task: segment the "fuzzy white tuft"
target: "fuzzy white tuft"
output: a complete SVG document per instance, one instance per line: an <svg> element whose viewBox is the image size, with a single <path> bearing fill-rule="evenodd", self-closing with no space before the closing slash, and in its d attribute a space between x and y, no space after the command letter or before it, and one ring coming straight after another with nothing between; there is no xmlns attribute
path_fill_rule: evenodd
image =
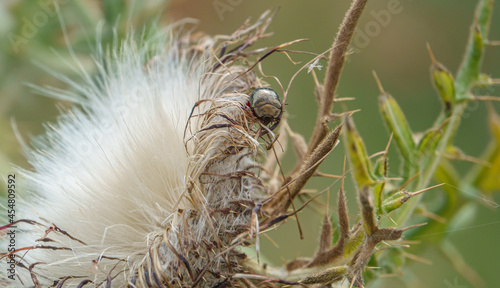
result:
<svg viewBox="0 0 500 288"><path fill-rule="evenodd" d="M199 40L194 50L168 30L165 36L152 42L136 43L130 40L106 58L102 52L96 62L99 72L95 79L83 74L86 84L73 84L73 90L82 96L54 91L51 96L72 99L77 105L59 118L57 124L49 125L46 134L32 141L33 148L25 151L34 170L24 171L22 184L29 192L29 198L20 209L22 218L34 220L41 224L20 224L24 231L19 244L23 247L35 246L21 260L25 267L38 262L32 270L38 281L47 285L58 281L72 287L89 280L96 286L111 284L114 288L132 284L138 287L167 285L182 286L186 283L204 282L201 287L213 285L221 281L214 273L229 269L238 253L229 254L232 238L247 229L251 212L240 201L252 201L262 189L258 180L249 170L257 154L258 143L251 127L255 123L246 106L248 90L260 84L253 73L240 66L224 67L211 71L215 63L211 54L212 42L210 38ZM26 286L33 281L29 271L19 271ZM42 246L59 247L53 251ZM202 270L212 264L208 272ZM38 241L49 230L43 241Z"/></svg>

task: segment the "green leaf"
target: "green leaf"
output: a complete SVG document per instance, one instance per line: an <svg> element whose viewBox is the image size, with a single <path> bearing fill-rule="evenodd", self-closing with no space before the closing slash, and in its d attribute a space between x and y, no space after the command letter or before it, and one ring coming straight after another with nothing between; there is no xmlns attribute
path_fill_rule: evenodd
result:
<svg viewBox="0 0 500 288"><path fill-rule="evenodd" d="M481 63L484 52L484 45L487 39L493 6L493 0L481 0L478 4L476 11L475 20L471 28L471 33L469 37L469 41L464 58L457 74L456 89L457 100L466 99L468 90L472 83L479 79Z"/></svg>
<svg viewBox="0 0 500 288"><path fill-rule="evenodd" d="M386 153L381 157L375 162L374 173L376 178L379 179L379 183L375 184L373 187L374 200L374 204L376 211L375 211L377 215L381 215L383 212L382 205L382 201L383 193L385 186L385 182L384 178L387 177L388 171L388 159Z"/></svg>
<svg viewBox="0 0 500 288"><path fill-rule="evenodd" d="M440 140L442 136L442 131L441 127L440 127L436 129L432 128L426 131L420 140L416 149L415 155L420 159L423 159L427 157L431 154L435 152L435 149ZM425 165L421 165L424 166L425 168Z"/></svg>
<svg viewBox="0 0 500 288"><path fill-rule="evenodd" d="M493 138L481 159L490 164L488 166L480 163L476 164L469 173L466 178L466 183L471 183L482 191L487 192L500 191L500 118L491 105L489 107L489 124L491 132Z"/></svg>
<svg viewBox="0 0 500 288"><path fill-rule="evenodd" d="M368 185L372 185L377 180L373 174L373 166L366 152L366 147L354 124L354 123L350 117L345 117L346 129L345 131L348 150L349 159L353 170L353 174L359 188L360 187Z"/></svg>
<svg viewBox="0 0 500 288"><path fill-rule="evenodd" d="M446 116L448 117L450 115L452 106L455 104L455 97L456 99L455 90L455 85L453 77L451 73L441 63L437 62L433 54L429 45L428 44L428 48L432 63L430 68L431 72L431 77L433 81L434 86L436 89L443 102Z"/></svg>
<svg viewBox="0 0 500 288"><path fill-rule="evenodd" d="M365 238L365 234L363 229L358 229L357 231L356 229L356 234L349 238L345 245L344 252L344 257L348 257L357 250L362 243Z"/></svg>
<svg viewBox="0 0 500 288"><path fill-rule="evenodd" d="M404 173L403 178L406 179L411 175L416 166L413 157L413 152L415 148L415 143L413 139L411 129L400 107L392 96L384 92L379 97L379 108L388 129L392 133L398 148L404 161L403 162Z"/></svg>

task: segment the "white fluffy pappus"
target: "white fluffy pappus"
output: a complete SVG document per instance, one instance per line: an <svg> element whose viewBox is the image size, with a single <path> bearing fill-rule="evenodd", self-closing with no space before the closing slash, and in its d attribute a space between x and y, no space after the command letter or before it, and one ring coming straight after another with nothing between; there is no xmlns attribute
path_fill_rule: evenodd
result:
<svg viewBox="0 0 500 288"><path fill-rule="evenodd" d="M232 57L228 57L223 65L214 55L214 41L207 36L191 42L189 35L178 35L169 27L165 33L150 40L138 42L129 39L108 53L100 52L96 59L98 77L91 77L83 72L84 85L68 81L74 91L65 93L44 89L50 96L74 100L76 105L59 117L57 123L47 125L46 133L33 140L30 149L25 144L26 154L33 169L21 171L24 202L19 205L20 218L30 219L20 223L19 246L30 249L16 252L18 278L13 286L53 285L59 287L103 286L122 287L129 285L133 287L211 287L228 280L223 276L226 270L242 271L239 262L246 257L234 249L244 240L234 241L249 228L253 202L260 197L265 188L254 173L258 147L257 120L246 105L249 91L262 85L248 66L234 65Z"/></svg>

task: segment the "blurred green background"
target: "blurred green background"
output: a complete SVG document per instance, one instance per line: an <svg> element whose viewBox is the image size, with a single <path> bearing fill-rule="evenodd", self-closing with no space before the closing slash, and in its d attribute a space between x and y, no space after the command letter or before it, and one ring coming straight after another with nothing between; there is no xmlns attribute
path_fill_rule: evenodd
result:
<svg viewBox="0 0 500 288"><path fill-rule="evenodd" d="M345 67L338 91L339 97L356 97L355 101L344 103L350 109L362 109L354 118L370 154L383 150L389 138L378 111L377 99L378 91L371 71L376 71L386 91L392 94L402 107L414 131L422 131L430 127L442 106L431 84L429 73L430 61L425 44L430 43L436 58L452 72L457 70L466 43L476 1L468 0L434 0L430 1L386 0L370 1L362 18L353 45L354 51ZM119 37L124 37L128 22L138 29L157 20L161 26L186 17L200 19L198 29L209 34L230 34L249 17L256 19L265 9L281 7L269 29L275 35L259 42L258 47L272 46L300 38L310 39L289 48L320 53L330 48L334 36L350 1L299 0L279 1L264 1L222 0L136 1L58 0L70 42L77 56L87 70L93 72L91 56L95 41L97 26L102 25L102 37L104 45L111 44L115 26ZM24 140L44 132L43 123L55 120L58 114L58 106L69 107L68 103L37 95L25 83L63 88L67 86L39 66L43 66L77 81L77 75L72 68L70 57L63 35L60 21L50 1L1 0L0 6L0 175L4 178L13 170L13 166L30 167L23 157L11 126L11 118L15 121ZM500 287L500 214L498 209L482 206L464 230L442 232L457 246L468 265L475 269L486 283L484 287ZM275 247L268 241L263 239L263 252L275 265L298 256L310 256L315 251L322 216L308 209L300 217L306 240L300 240L295 223L290 222L270 235L280 248ZM409 251L433 262L430 266L407 259L405 266L406 278L416 278L411 287L473 287L451 265L426 238L422 236L421 243ZM315 120L316 106L311 75L302 72L292 84L286 107L291 128L308 138ZM479 157L490 139L485 103L471 104L464 118L455 141L456 145L469 155ZM274 54L264 62L264 72L277 76L285 86L300 66L291 64L284 54ZM500 79L500 47L487 48L483 72ZM321 166L321 172L340 175L344 156L343 147L339 146ZM500 8L496 7L489 39L500 40ZM354 190L348 185L347 192L353 221L358 216ZM321 190L333 182L327 179L313 179L307 188ZM380 287L404 287L397 277L377 281ZM393 144L390 150L392 175L397 177L398 159ZM439 201L439 193L436 189L425 196L427 202ZM467 171L471 163L453 162L461 172ZM338 184L331 189L330 203L335 203ZM284 160L284 167L292 167L294 159L292 154ZM398 12L382 19L376 15L390 10ZM291 55L294 60L306 61L311 58L303 55ZM496 88L482 94L500 96L500 89ZM5 185L1 185L0 192L5 196ZM495 193L494 200L500 204L500 197ZM279 92L279 86L271 82L272 87ZM321 80L325 69L317 72ZM335 111L342 111L341 105L336 105ZM388 9L389 2L397 6ZM500 112L500 105L495 104L496 110Z"/></svg>

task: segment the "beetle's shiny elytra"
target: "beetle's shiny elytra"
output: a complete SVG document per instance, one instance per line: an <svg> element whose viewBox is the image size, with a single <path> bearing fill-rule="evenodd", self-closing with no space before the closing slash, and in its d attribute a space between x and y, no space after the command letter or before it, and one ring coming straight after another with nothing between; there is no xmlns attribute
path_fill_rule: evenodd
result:
<svg viewBox="0 0 500 288"><path fill-rule="evenodd" d="M266 125L272 122L275 122L276 126L280 119L282 112L282 104L277 93L273 90L269 88L257 88L251 93L249 103L252 110L256 117L262 121L264 125Z"/></svg>

